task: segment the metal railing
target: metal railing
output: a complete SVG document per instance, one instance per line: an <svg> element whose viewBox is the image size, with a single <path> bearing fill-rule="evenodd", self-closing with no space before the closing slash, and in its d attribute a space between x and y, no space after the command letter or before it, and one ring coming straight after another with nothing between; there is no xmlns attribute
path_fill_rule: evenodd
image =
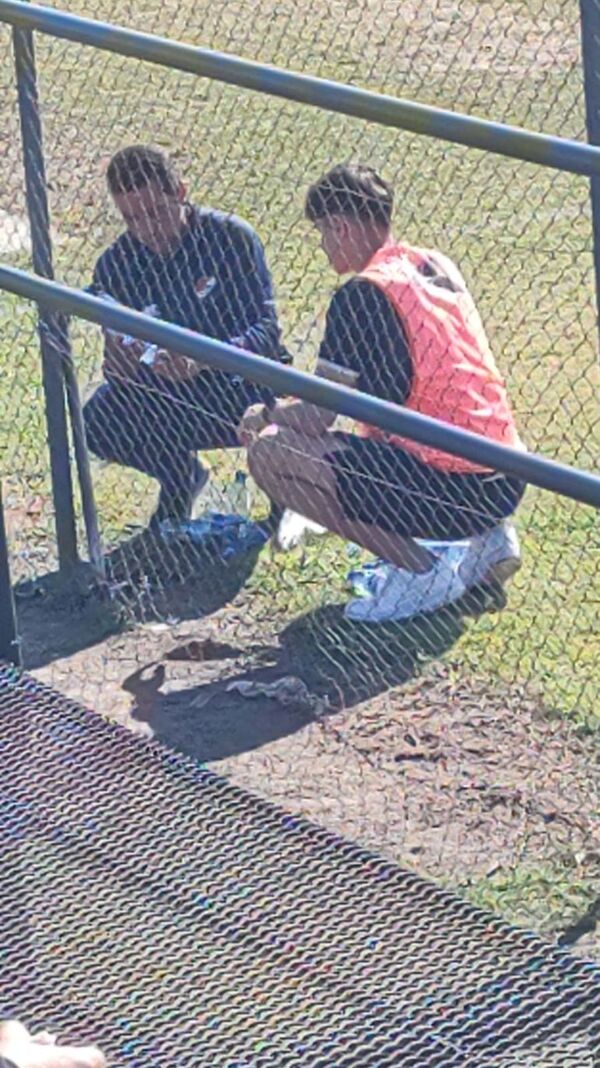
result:
<svg viewBox="0 0 600 1068"><path fill-rule="evenodd" d="M444 450L517 477L539 487L600 508L600 477L548 459L504 446L450 425L308 373L286 367L184 328L154 319L137 311L107 306L103 300L56 283L38 278L17 269L0 266L0 288L35 301L41 308L48 307L70 315L76 315L127 335L132 335L233 375L237 375L266 386L280 394L289 394L353 419L373 425L390 433L408 437L421 443Z"/></svg>
<svg viewBox="0 0 600 1068"><path fill-rule="evenodd" d="M294 49L275 49L278 68L236 57L246 37L216 33L214 50L15 0L0 0L0 21L12 26L35 277L12 266L0 267L0 289L39 305L41 327L60 571L67 571L76 556L68 414L77 433L78 403L68 331L69 315L116 328L275 389L513 474L553 492L552 498L529 494L518 517L526 564L511 589L508 611L473 624L445 615L412 620L407 628L353 628L339 617L343 573L363 558L330 538L283 558L263 552L255 565L218 569L209 553L177 556L167 537L154 547L144 523L148 494L144 476L94 466L105 544L106 584L84 589L84 611L36 594L50 590L54 543L46 528L39 557L26 557L30 526L16 526L40 484L51 516L41 432L17 445L6 466L5 503L16 577L35 577L18 585L17 600L28 668L52 669L53 684L78 700L124 710L205 762L256 746L248 781L257 792L284 799L289 810L305 811L309 768L315 767L313 812L325 823L349 817L352 835L396 852L406 833L399 797L412 797L411 821L424 814L417 862L445 878L479 877L480 861L492 853L503 871L516 867L515 899L527 909L528 864L554 889L565 872L576 888L590 870L586 901L592 895L594 788L593 745L573 737L569 717L587 725L597 710L596 517L556 495L600 506L600 479L592 473L596 411L592 250L598 272L600 181L600 2L585 0L567 10L570 55L559 73L544 66L537 83L517 49L531 29L521 5L494 5L486 33L513 26L519 96L491 100L498 82L477 71L470 89L451 94L446 70L429 91L430 69L420 54L401 87L403 95L453 103L463 112L518 116L519 128L300 73ZM284 335L305 367L301 320L322 301L322 279L316 270L298 294L298 275L312 261L303 231L296 242L297 190L350 149L395 181L405 225L426 224L463 262L508 381L517 419L533 451L519 453L395 406L126 309L108 306L77 289L93 255L114 235L108 210L96 204L98 159L135 131L135 138L180 148L178 163L202 184L202 202L238 212L256 223L271 255ZM291 671L309 687L314 709L350 710L369 701L369 715L315 724L317 743L277 751L281 777L258 747L297 724L266 709L267 730L249 738L245 709L240 710L241 737L206 743L204 734L229 706L232 675L264 685L266 654L278 657L269 680ZM199 663L191 684L176 673L172 649L189 641L188 620L194 619L192 656L209 633L232 643L225 655L240 654L216 674ZM2 323L16 383L30 382L35 348L28 306L10 298L16 326ZM37 33L91 46L100 93L95 99L81 89L89 74L79 48L39 41L44 97L38 106L34 42ZM201 709L188 738L178 715L162 715L161 671L188 688L186 709ZM367 71L361 54L352 78L395 91L401 31L386 43L390 68ZM98 342L72 321L82 388L99 372ZM327 47L323 63L307 48L306 68L345 78L349 68L329 63L335 34L318 24ZM72 287L54 283L45 165L57 230L69 240L55 246L56 273ZM590 145L528 130L535 126L582 137L584 92ZM199 77L255 91L252 96L222 88L193 96ZM32 453L37 482L11 478L21 457ZM9 172L4 208L19 204L20 171ZM432 768L430 786L403 774L415 759ZM16 657L14 620L0 634L0 647ZM137 681L122 678L126 662L139 669L139 710L133 704ZM433 60L441 67L435 4L431 16ZM505 804L507 829L496 844L497 806ZM406 682L427 673L433 659L435 673L418 692ZM108 625L101 630L95 612L106 593ZM106 0L102 13L118 23L122 8ZM535 886L532 896L556 912L555 900ZM94 513L88 496L87 531L92 559ZM111 609L117 615L118 647L110 645ZM587 185L570 174L591 177L592 213L588 216ZM219 130L207 161L202 138ZM584 85L579 70L578 27L582 28ZM234 609L216 620L211 614L238 597ZM246 135L253 139L246 158L235 151ZM357 780L342 780L339 769L347 761ZM466 3L465 33L479 7ZM276 102L293 101L313 109L306 114ZM74 75L77 89L63 102L61 93ZM176 33L198 32L195 8L185 29ZM400 132L422 134L416 159L413 140ZM357 124L326 115L328 111L360 119ZM540 83L548 91L542 105L535 96ZM564 867L567 836L573 867ZM371 730L376 720L380 737L375 750ZM435 138L467 149L439 148ZM476 757L465 756L474 735ZM59 168L64 185L51 188ZM214 601L205 592L219 582ZM45 150L41 116L47 117ZM533 265L520 275L526 255Z"/></svg>
<svg viewBox="0 0 600 1068"><path fill-rule="evenodd" d="M34 31L267 94L497 154L592 178L592 203L595 229L597 218L597 186L600 179L600 148L385 95L324 79L280 69L233 56L17 0L0 0L0 21L12 25L14 42L34 264L37 273L49 279L53 276L50 231L41 125L39 117L33 37ZM98 562L100 549L91 482L83 443L80 405L70 355L63 353L62 369L46 351L47 337L54 324L42 321L40 331L59 558L67 571L76 559L75 523L65 418L65 397L60 395L63 376L71 416L90 556ZM534 472L527 457L513 458L510 467L492 442L467 443L458 431L441 427L437 431L448 450L460 453L463 443L466 456L486 458L492 466L518 473L533 483L562 492L570 485L591 485L591 496L579 497L597 504L595 483L589 483L585 475L563 471L547 477ZM593 43L598 11L597 0L581 0L582 25L586 28L588 71L597 58ZM596 134L595 78L587 76L588 128ZM403 414L397 418L403 420L407 435L425 441L419 417ZM373 409L384 410L380 403L371 398ZM598 246L596 242L596 273L598 269Z"/></svg>
<svg viewBox="0 0 600 1068"><path fill-rule="evenodd" d="M197 47L17 0L0 0L0 20L19 28L43 33L259 92L482 150L558 169L590 176L600 174L600 150L571 140L548 136L510 126L364 90L329 80L296 73L211 50Z"/></svg>

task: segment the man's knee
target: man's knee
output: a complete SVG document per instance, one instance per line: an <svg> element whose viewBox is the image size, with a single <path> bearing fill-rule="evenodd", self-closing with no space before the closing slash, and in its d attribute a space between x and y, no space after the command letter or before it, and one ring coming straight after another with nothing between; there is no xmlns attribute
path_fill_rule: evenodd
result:
<svg viewBox="0 0 600 1068"><path fill-rule="evenodd" d="M276 435L267 434L259 438L249 451L248 462L250 471L255 481L264 489L282 478L320 486L329 480L330 459L337 446L328 432L319 439L288 428L281 428Z"/></svg>
<svg viewBox="0 0 600 1068"><path fill-rule="evenodd" d="M88 448L93 452L98 454L99 448L98 448L101 437L98 433L100 429L99 408L97 401L97 390L83 406L83 418Z"/></svg>
<svg viewBox="0 0 600 1068"><path fill-rule="evenodd" d="M118 459L117 454L120 450L116 446L115 437L119 435L114 431L115 421L115 414L109 385L105 384L98 388L85 404L83 408L83 418L88 449L101 459L114 460ZM119 423L123 424L122 418Z"/></svg>
<svg viewBox="0 0 600 1068"><path fill-rule="evenodd" d="M272 460L273 450L268 444L268 438L259 438L247 449L247 462L249 473L258 486L262 488L270 481L269 476L269 470L273 471L273 465L268 462Z"/></svg>
<svg viewBox="0 0 600 1068"><path fill-rule="evenodd" d="M247 457L248 469L255 482L262 488L266 490L280 478L285 477L290 458L289 440L291 436L286 429L278 429L276 433L266 433L262 435L248 448Z"/></svg>

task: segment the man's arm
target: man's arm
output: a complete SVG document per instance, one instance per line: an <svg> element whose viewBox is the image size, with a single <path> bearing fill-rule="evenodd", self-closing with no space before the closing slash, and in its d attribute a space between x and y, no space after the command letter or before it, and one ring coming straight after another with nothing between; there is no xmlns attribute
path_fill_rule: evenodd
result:
<svg viewBox="0 0 600 1068"><path fill-rule="evenodd" d="M227 249L227 270L232 298L232 309L242 328L230 339L231 344L256 354L279 360L285 359L285 351L281 342L281 332L277 317L272 282L261 241L249 225L238 219L230 219L228 228L229 238Z"/></svg>
<svg viewBox="0 0 600 1068"><path fill-rule="evenodd" d="M328 311L324 336L319 350L316 373L330 380L401 404L405 403L410 390L412 378L412 364L405 335L401 323L384 293L370 282L354 279L335 294ZM269 422L302 431L313 436L324 432L332 426L336 417L335 413L301 401L285 401L277 404L273 412L269 413Z"/></svg>
<svg viewBox="0 0 600 1068"><path fill-rule="evenodd" d="M123 381L130 380L137 377L140 369L140 359L145 349L145 343L137 341L126 343L122 335L102 327L103 339L103 372L106 378ZM94 295L111 299L119 304L130 305L122 286L123 273L116 269L115 259L116 255L114 248L106 250L98 260L94 268L92 284L86 290Z"/></svg>
<svg viewBox="0 0 600 1068"><path fill-rule="evenodd" d="M243 425L246 436L253 431L257 432L269 425L285 427L310 436L320 436L332 427L337 417L335 412L308 402L292 398L288 398L263 406L255 406L246 414ZM327 315L325 335L321 344L315 372L317 376L353 388L357 385L358 373L351 368L335 362L331 359L336 343L335 335L338 329L334 298Z"/></svg>
<svg viewBox="0 0 600 1068"><path fill-rule="evenodd" d="M291 399L279 401L264 413L269 424L285 427L314 436L320 436L332 427L337 417L337 413L302 400ZM326 360L318 359L315 372L317 376L352 388L356 387L358 376L356 372L338 366Z"/></svg>

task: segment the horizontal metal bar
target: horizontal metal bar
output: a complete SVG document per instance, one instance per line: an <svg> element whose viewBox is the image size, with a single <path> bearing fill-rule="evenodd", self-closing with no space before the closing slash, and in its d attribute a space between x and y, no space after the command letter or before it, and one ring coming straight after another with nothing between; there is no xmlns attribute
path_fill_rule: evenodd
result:
<svg viewBox="0 0 600 1068"><path fill-rule="evenodd" d="M582 502L600 507L600 477L542 457L512 449L369 395L285 366L175 325L151 318L139 312L107 304L99 298L5 265L0 265L0 288L36 302L43 308L49 307L143 339L217 369L263 384L279 394L295 396L350 418L376 426L390 433L401 435L522 479L532 484Z"/></svg>
<svg viewBox="0 0 600 1068"><path fill-rule="evenodd" d="M366 120L562 170L590 176L600 174L600 149L575 141L532 132L519 128L361 89L333 81L288 71L215 51L186 44L18 0L0 0L0 21L105 50L147 61L304 104L357 117Z"/></svg>

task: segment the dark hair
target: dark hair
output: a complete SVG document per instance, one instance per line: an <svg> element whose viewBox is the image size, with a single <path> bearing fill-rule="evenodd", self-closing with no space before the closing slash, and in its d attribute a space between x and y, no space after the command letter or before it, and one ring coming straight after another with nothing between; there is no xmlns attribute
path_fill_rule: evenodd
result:
<svg viewBox="0 0 600 1068"><path fill-rule="evenodd" d="M145 188L151 182L157 183L164 192L173 195L177 193L180 184L180 180L168 156L160 150L145 145L134 145L122 149L113 156L106 171L107 183L111 194L127 193Z"/></svg>
<svg viewBox="0 0 600 1068"><path fill-rule="evenodd" d="M321 179L310 186L307 194L305 206L305 215L313 223L324 218L337 214L388 229L391 222L394 195L392 187L370 167L359 165L338 165L325 174Z"/></svg>

